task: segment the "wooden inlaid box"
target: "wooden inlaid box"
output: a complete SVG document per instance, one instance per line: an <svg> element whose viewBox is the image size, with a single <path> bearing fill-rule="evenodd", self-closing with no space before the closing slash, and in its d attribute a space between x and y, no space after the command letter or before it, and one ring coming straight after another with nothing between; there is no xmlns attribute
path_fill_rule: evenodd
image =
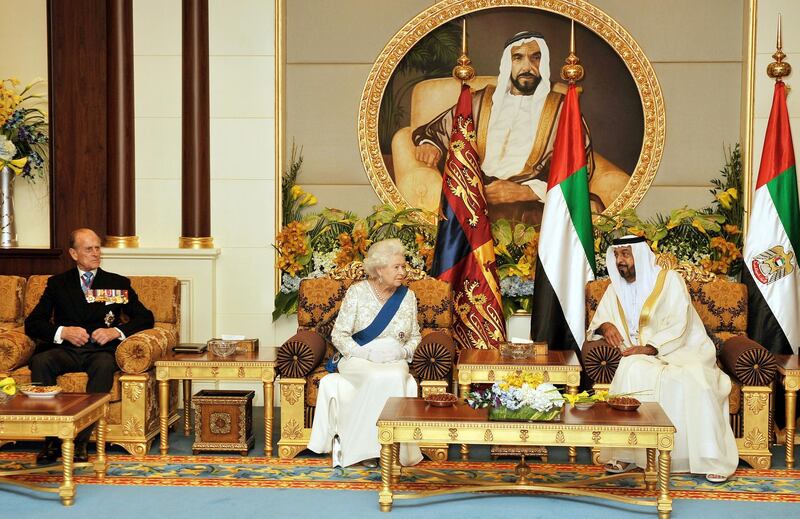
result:
<svg viewBox="0 0 800 519"><path fill-rule="evenodd" d="M192 396L192 406L194 410L195 438L192 448L194 454L204 451L236 451L245 457L254 444L254 436L252 430L252 402L255 395L254 391L238 390L203 390Z"/></svg>

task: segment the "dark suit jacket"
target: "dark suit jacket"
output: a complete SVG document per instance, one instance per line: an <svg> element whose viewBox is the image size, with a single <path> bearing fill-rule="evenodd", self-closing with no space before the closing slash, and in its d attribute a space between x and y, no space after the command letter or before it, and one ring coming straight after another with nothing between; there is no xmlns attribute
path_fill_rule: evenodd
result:
<svg viewBox="0 0 800 519"><path fill-rule="evenodd" d="M141 303L128 278L98 269L92 284L92 289L116 289L128 291L128 304L117 303L109 304L102 302L88 303L82 290L77 267L66 272L50 277L45 290L39 302L25 321L25 333L32 338L51 343L59 326L81 326L91 335L95 329L109 327L119 328L128 337L136 332L154 327L154 318L152 312ZM115 348L120 341L114 340L102 347L93 343L86 344L83 348ZM113 321L108 327L105 321L110 311L113 315ZM122 312L129 319L123 323L121 319ZM70 346L65 340L64 345Z"/></svg>

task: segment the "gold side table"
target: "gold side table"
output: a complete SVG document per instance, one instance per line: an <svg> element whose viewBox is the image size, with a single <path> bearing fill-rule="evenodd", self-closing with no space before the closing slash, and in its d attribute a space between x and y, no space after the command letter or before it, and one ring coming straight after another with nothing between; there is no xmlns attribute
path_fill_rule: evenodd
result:
<svg viewBox="0 0 800 519"><path fill-rule="evenodd" d="M523 359L516 359L502 356L499 350L494 349L490 350L469 349L460 351L458 360L456 364L457 376L457 391L460 396L465 399L471 390L471 384L490 384L502 380L508 375L523 371L538 372L543 373L544 381L557 385L565 385L569 394L577 394L580 383L581 366L578 357L573 351L555 350L549 350L547 355L535 356ZM463 460L467 460L469 456L469 448L467 444L462 444L460 453ZM570 462L575 463L577 455L575 447L569 447L568 452Z"/></svg>
<svg viewBox="0 0 800 519"><path fill-rule="evenodd" d="M97 477L101 479L105 477L107 466L105 447L109 394L61 393L52 398L32 398L19 394L7 402L0 404L0 440L37 440L43 437L57 437L61 440L63 480L59 487L44 486L23 482L8 478L10 476L40 473L50 471L58 465L25 469L0 471L0 482L45 492L58 493L64 506L70 506L75 502L76 486L73 480L74 468L93 467ZM96 435L97 454L94 462L74 463L74 440L78 433L93 424L97 424Z"/></svg>
<svg viewBox="0 0 800 519"><path fill-rule="evenodd" d="M173 353L155 362L156 375L159 385L160 441L160 455L168 455L168 420L169 380L182 380L184 392L184 434L189 434L188 411L191 407L191 380L220 380L237 381L256 380L262 382L264 394L265 455L270 458L273 454L272 441L272 434L274 410L275 355L273 350L239 352L227 357L218 357L209 352L198 354Z"/></svg>
<svg viewBox="0 0 800 519"><path fill-rule="evenodd" d="M796 415L797 393L800 386L800 356L796 355L775 355L777 363L777 367L779 375L783 380L783 384L785 391L785 414L786 418L785 441L785 454L786 468L790 469L794 467L794 445L800 443L800 439L796 435Z"/></svg>

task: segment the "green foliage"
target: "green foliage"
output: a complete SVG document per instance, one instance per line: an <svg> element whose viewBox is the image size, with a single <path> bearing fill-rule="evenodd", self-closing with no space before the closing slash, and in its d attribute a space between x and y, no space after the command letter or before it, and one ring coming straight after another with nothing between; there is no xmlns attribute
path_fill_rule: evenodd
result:
<svg viewBox="0 0 800 519"><path fill-rule="evenodd" d="M716 196L712 206L699 209L684 207L672 210L669 215L659 214L650 219L641 219L633 209L627 209L613 216L595 214L595 250L599 261L598 274L605 274L605 251L614 239L629 234L644 236L657 253L672 253L681 261L699 264L721 259L722 252L714 248L713 243L721 238L741 248L741 236L742 208L739 198L742 177L740 152L738 144L726 151L725 164L720 172L721 178L710 181L715 187L710 192ZM741 260L734 260L726 273L734 276L741 268Z"/></svg>

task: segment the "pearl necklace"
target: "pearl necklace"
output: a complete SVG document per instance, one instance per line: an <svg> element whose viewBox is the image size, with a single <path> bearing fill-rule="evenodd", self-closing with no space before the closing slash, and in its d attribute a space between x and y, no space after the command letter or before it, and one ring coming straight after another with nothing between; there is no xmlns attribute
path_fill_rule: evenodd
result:
<svg viewBox="0 0 800 519"><path fill-rule="evenodd" d="M379 290L374 287L372 280L368 280L368 284L373 294L376 298L381 304L385 304L394 291L385 295L379 294Z"/></svg>

